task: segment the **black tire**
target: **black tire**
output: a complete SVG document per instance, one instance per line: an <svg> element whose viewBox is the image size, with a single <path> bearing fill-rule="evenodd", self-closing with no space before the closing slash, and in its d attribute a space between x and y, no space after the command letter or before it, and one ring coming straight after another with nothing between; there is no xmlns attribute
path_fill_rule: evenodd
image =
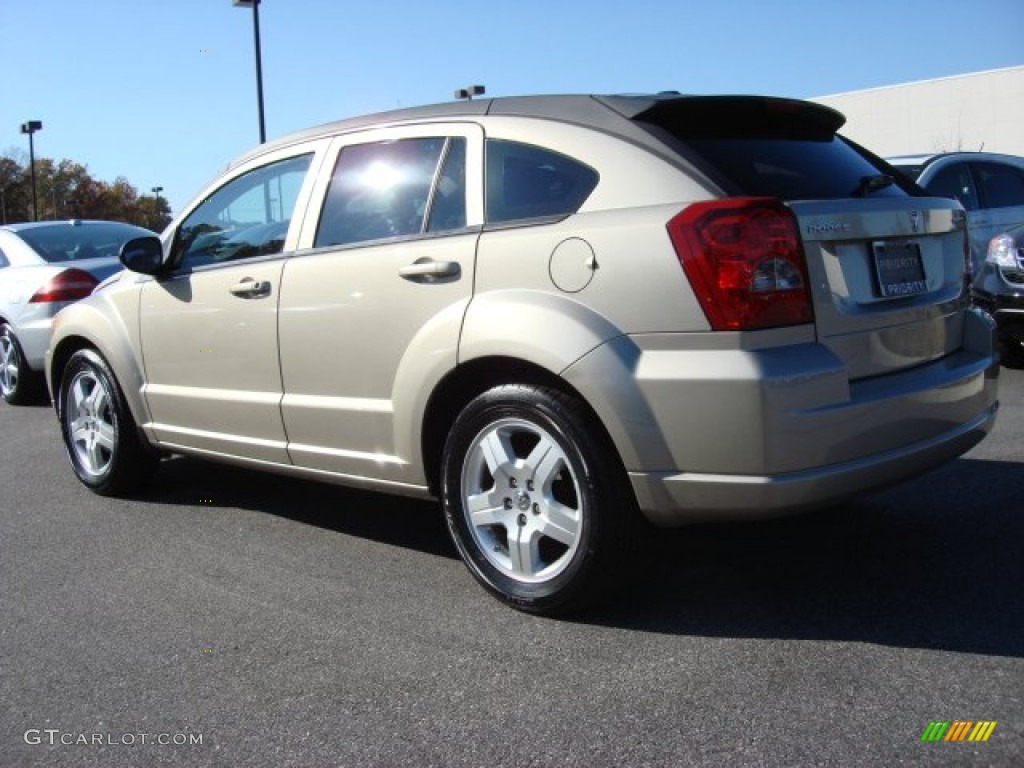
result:
<svg viewBox="0 0 1024 768"><path fill-rule="evenodd" d="M579 401L551 388L521 385L499 385L468 403L452 426L442 457L442 498L448 529L468 569L489 592L514 608L531 613L551 615L575 612L622 585L635 502L626 485L626 476L607 439L591 425L588 413ZM473 499L479 502L477 513L470 513Z"/></svg>
<svg viewBox="0 0 1024 768"><path fill-rule="evenodd" d="M140 438L135 422L114 376L105 360L93 350L84 349L73 354L65 366L59 384L58 411L62 434L69 460L78 479L96 493L103 495L120 495L135 490L149 481L160 459Z"/></svg>
<svg viewBox="0 0 1024 768"><path fill-rule="evenodd" d="M0 323L0 394L6 402L12 405L23 405L41 402L44 389L42 376L29 368L18 339L8 325Z"/></svg>
<svg viewBox="0 0 1024 768"><path fill-rule="evenodd" d="M1013 369L1020 369L1024 368L1024 340L1017 337L1011 337L1003 340L1000 351L1001 361L1004 366Z"/></svg>

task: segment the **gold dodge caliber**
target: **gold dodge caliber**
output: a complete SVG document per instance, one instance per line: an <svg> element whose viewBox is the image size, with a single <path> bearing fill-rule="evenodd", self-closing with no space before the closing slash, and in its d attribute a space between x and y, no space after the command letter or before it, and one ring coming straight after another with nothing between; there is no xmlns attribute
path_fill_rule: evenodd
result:
<svg viewBox="0 0 1024 768"><path fill-rule="evenodd" d="M123 493L148 479L165 453L190 454L274 472L441 500L452 537L472 574L492 593L518 609L549 614L579 607L624 577L631 525L644 517L656 526L779 515L824 504L922 472L967 451L991 429L997 408L993 323L965 301L965 213L957 202L928 196L881 160L836 133L845 118L823 106L776 98L657 96L553 96L474 100L341 121L265 144L238 160L200 194L163 235L129 241L120 252L126 270L56 317L46 373L73 471L86 486L101 494Z"/></svg>

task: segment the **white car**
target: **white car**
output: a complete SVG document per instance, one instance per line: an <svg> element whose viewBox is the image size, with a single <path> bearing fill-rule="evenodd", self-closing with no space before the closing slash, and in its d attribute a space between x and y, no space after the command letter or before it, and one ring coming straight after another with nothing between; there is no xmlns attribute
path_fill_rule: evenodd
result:
<svg viewBox="0 0 1024 768"><path fill-rule="evenodd" d="M63 307L90 294L100 281L121 269L117 254L122 244L134 238L152 234L149 230L118 222L78 220L10 224L0 226L0 394L9 404L24 404L32 401L45 392L42 374L45 353L49 344L52 318Z"/></svg>

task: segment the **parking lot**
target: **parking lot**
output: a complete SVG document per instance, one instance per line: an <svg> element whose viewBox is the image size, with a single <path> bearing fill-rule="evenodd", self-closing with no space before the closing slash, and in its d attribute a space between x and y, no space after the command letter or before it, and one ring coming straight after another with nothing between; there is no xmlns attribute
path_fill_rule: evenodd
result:
<svg viewBox="0 0 1024 768"><path fill-rule="evenodd" d="M926 476L824 513L768 523L697 527L661 534L649 546L629 597L574 621L542 620L511 611L485 595L458 560L434 506L181 459L166 461L151 489L133 500L99 498L80 486L67 466L54 417L48 407L0 408L0 700L1 765L497 766L860 765L1020 765L1024 755L1024 501L1024 372L1003 370L1000 419L992 436L965 457ZM921 742L931 720L997 721L987 743Z"/></svg>

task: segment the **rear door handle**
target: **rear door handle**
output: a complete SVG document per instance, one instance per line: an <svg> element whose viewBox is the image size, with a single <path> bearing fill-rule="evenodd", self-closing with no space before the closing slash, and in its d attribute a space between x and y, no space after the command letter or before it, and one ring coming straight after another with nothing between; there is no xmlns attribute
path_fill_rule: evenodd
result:
<svg viewBox="0 0 1024 768"><path fill-rule="evenodd" d="M248 278L243 278L240 282L230 287L230 292L234 295L243 298L258 298L270 295L271 291L271 285L269 281L259 281Z"/></svg>
<svg viewBox="0 0 1024 768"><path fill-rule="evenodd" d="M422 259L400 268L399 275L404 278L416 281L430 281L450 277L456 277L461 273L460 263L451 261L436 261L428 259Z"/></svg>

